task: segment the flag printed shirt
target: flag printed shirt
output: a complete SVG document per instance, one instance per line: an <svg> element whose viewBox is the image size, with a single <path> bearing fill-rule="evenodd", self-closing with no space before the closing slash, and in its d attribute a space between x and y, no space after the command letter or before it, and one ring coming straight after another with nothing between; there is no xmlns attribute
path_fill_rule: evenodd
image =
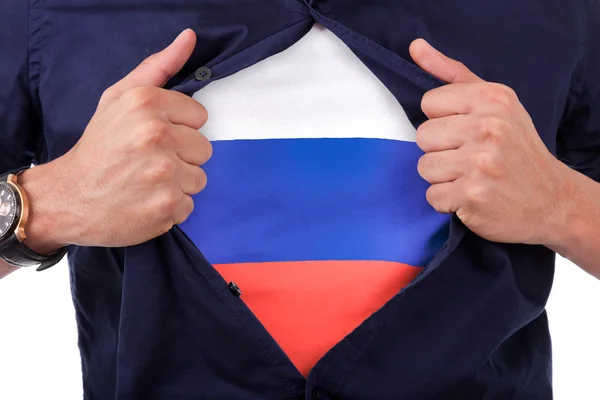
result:
<svg viewBox="0 0 600 400"><path fill-rule="evenodd" d="M204 167L211 184L195 198L195 213L180 227L228 282L234 281L242 291L242 298L303 375L332 347L410 282L446 240L449 217L437 213L425 200L426 182L419 177L416 167L421 152L415 142L415 129L399 103L340 39L317 23L309 32L290 48L234 75L212 83L193 95L209 110L209 120L201 130L213 143L213 159Z"/></svg>
<svg viewBox="0 0 600 400"><path fill-rule="evenodd" d="M423 94L444 84L411 62L408 45L420 36L485 79L514 88L547 148L570 167L600 182L600 6L598 0L505 0L501 1L415 0L4 0L0 20L0 172L55 159L73 147L89 122L105 89L122 78L150 54L163 48L186 27L195 30L199 42L187 65L164 86L206 102L210 120L202 131L214 142L214 157L205 165L209 182L196 199L196 210L187 222L146 243L126 248L69 247L69 268L79 336L85 400L197 400L552 399L551 350L545 306L552 283L555 253L542 246L494 243L476 236L455 217L437 214L425 201L426 184L415 172L419 154L413 132L426 119L419 107ZM280 112L253 111L252 91L263 90L265 100L279 78L283 105L263 102ZM310 43L318 44L305 49L293 76L278 76L287 60ZM336 122L339 106L349 109L343 130ZM336 40L321 43L314 33ZM243 120L231 114L237 106ZM243 133L236 123L249 127Z"/></svg>

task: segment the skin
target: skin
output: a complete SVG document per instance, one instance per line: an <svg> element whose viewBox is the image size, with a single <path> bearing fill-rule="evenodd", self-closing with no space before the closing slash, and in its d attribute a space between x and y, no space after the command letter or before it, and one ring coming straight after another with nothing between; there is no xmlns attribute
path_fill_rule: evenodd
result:
<svg viewBox="0 0 600 400"><path fill-rule="evenodd" d="M411 56L419 66L449 84L427 92L422 99L422 109L429 119L417 129L417 144L425 153L418 162L418 173L431 184L427 192L427 200L440 213L455 213L466 226L481 237L496 242L534 244L544 245L572 261L594 276L600 277L600 184L569 168L554 157L547 149L540 138L529 115L512 89L503 85L484 81L459 62L443 55L422 39L417 39L410 47Z"/></svg>
<svg viewBox="0 0 600 400"><path fill-rule="evenodd" d="M202 191L207 179L200 166L211 156L210 143L197 131L207 120L206 110L193 99L159 88L185 64L195 45L195 35L187 29L166 49L146 60L131 73L104 93L95 114L78 144L63 157L22 173L22 183L31 200L32 207L26 244L39 252L48 252L68 244L91 246L125 246L141 243L160 235L187 218L193 210L192 195ZM418 173L431 184L426 199L440 213L455 213L475 233L490 241L546 245L600 279L600 184L565 166L548 151L539 137L531 119L513 90L503 85L484 81L462 64L441 54L421 38L411 43L410 54L419 66L449 84L425 93L421 107L429 119L417 129L417 144L425 153L418 162ZM0 277L14 270L0 263Z"/></svg>
<svg viewBox="0 0 600 400"><path fill-rule="evenodd" d="M207 121L207 113L204 107L188 96L160 88L181 69L193 51L197 39L192 30L185 30L169 47L145 60L127 76L104 92L99 102L97 110L78 143L62 157L24 172L19 179L30 199L30 218L26 230L28 237L25 243L38 252L48 253L68 244L110 247L134 245L147 241L164 233L187 218L193 210L192 195L199 193L206 185L207 178L200 166L212 156L211 143L198 131ZM0 277L7 274L14 269L5 264L0 267Z"/></svg>

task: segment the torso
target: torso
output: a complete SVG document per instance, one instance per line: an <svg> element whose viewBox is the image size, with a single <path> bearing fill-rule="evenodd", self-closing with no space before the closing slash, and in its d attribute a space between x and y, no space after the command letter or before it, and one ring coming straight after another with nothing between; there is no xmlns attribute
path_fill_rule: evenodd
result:
<svg viewBox="0 0 600 400"><path fill-rule="evenodd" d="M207 230L182 228L195 235L193 244L176 229L140 246L118 249L73 246L70 250L71 280L78 320L86 393L96 398L193 398L296 399L329 391L329 398L466 398L484 388L500 398L518 384L520 396L545 398L550 352L543 306L551 283L553 255L543 247L493 244L475 236L454 220L448 246L408 288L404 286L414 276L403 272L424 265L445 234L438 217L423 201L426 184L416 174L417 149L398 132L379 137L370 133L403 126L400 109L405 111L413 128L425 119L419 111L422 95L437 84L409 60L408 45L421 36L447 55L462 61L481 78L510 85L518 94L548 149L554 153L558 127L573 95L569 92L582 58L584 1L534 0L528 1L314 0L212 1L130 0L49 0L29 2L28 66L18 73L29 75L34 106L42 118L49 160L62 155L76 143L95 111L102 92L137 66L145 57L165 47L183 28L192 27L198 36L198 45L186 68L166 86L191 95L207 83L194 81L194 70L205 65L212 69L211 83L196 95L209 108L210 120L203 132L210 136L220 108L207 97L222 82L252 73L254 64L275 53L293 51L314 17L343 38L378 79L360 71L348 99L332 98L329 89L311 98L319 106L348 105L366 116L361 122L354 113L345 113L367 132L327 138L319 122L334 130L330 117L321 122L294 107L275 107L278 111L297 111L295 125L317 136L279 139L262 124L266 136L257 140L214 140L214 157L206 166L209 181L206 190L198 196L194 219ZM362 323L322 357L305 381L254 316L260 314L262 283L254 277L279 273L277 288L266 287L269 298L294 298L326 296L322 300L296 306L289 299L286 307L327 310L346 332L365 317ZM364 283L360 293L326 294L321 286L331 283L331 276L376 281L376 290ZM324 337L314 331L330 330L320 314L315 321L294 318L294 333L313 323L304 333L312 345ZM288 352L304 372L343 332L334 332L303 360ZM301 268L316 294L301 291L307 286L284 280L289 266ZM385 113L365 112L359 93L375 95L372 104L389 104ZM277 331L263 316L262 321L284 348L298 339ZM336 300L355 303L362 316L339 317L337 310L350 311ZM222 277L238 282L244 294L235 298ZM303 69L294 79L309 86L313 71ZM385 90L373 89L379 79L402 107L385 99ZM254 76L260 87L270 87L268 76ZM419 226L419 235L405 234L410 226ZM378 279L387 275L391 286L385 289ZM194 248L199 246L220 274ZM393 296L384 306L368 317L372 309ZM357 69L360 63L345 58L347 65ZM418 199L417 208L409 210L410 199ZM375 116L386 121L373 129ZM295 170L267 166L305 166ZM269 125L278 114L269 113Z"/></svg>
<svg viewBox="0 0 600 400"><path fill-rule="evenodd" d="M205 191L195 197L196 211L181 227L224 277L240 286L243 299L303 374L330 348L379 308L413 278L446 239L448 217L435 213L425 200L426 182L419 178L415 166L421 153L415 143L415 129L400 104L339 38L316 24L309 33L288 49L234 75L212 83L193 96L209 110L209 122L200 130L213 142L214 156L205 167L210 182Z"/></svg>

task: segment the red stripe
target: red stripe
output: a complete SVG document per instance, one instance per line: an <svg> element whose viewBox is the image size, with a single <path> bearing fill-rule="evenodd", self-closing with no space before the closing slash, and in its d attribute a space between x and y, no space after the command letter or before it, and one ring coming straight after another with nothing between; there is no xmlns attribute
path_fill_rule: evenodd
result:
<svg viewBox="0 0 600 400"><path fill-rule="evenodd" d="M315 363L332 347L396 294L418 274L419 268L400 263L372 261L306 261L302 262L284 262L224 264L214 266L227 281L235 281L242 291L241 297L277 342L302 374L306 376Z"/></svg>

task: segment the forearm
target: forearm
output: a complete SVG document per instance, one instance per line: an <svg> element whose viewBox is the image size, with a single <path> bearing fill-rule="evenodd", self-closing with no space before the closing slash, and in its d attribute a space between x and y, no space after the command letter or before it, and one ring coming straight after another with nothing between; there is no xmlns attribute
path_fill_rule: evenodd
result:
<svg viewBox="0 0 600 400"><path fill-rule="evenodd" d="M11 266L3 261L0 260L0 279L1 279L13 272L18 268L16 268Z"/></svg>
<svg viewBox="0 0 600 400"><path fill-rule="evenodd" d="M582 268L592 275L600 279L600 184L585 176L564 166L564 182L563 189L559 195L556 212L548 217L549 224L546 228L547 240L544 244Z"/></svg>
<svg viewBox="0 0 600 400"><path fill-rule="evenodd" d="M62 193L64 189L61 184L61 177L67 175L60 163L60 158L49 163L37 166L22 173L19 177L19 182L29 197L29 215L26 230L27 238L24 243L30 248L41 254L49 254L60 248L70 244L68 239L69 235L74 235L73 228L77 224L73 221L73 217L69 212L69 205L66 196Z"/></svg>

